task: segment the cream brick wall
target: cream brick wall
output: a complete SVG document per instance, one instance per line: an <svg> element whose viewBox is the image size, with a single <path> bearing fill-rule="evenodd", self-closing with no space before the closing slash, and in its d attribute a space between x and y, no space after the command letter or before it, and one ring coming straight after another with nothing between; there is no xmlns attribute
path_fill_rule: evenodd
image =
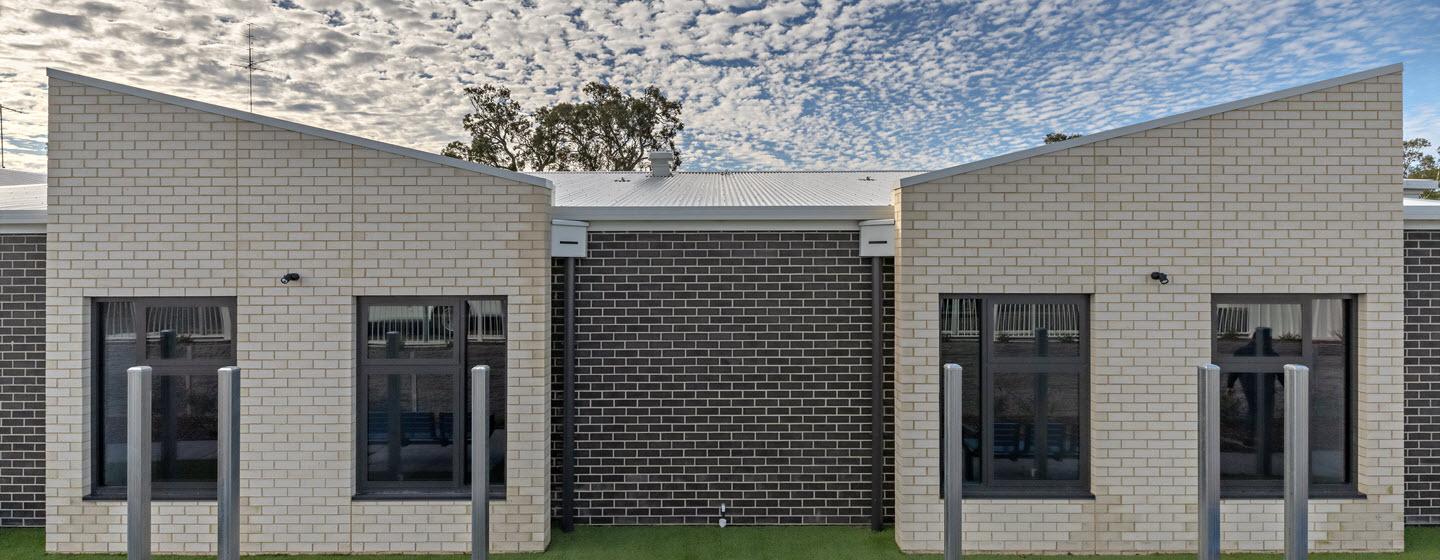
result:
<svg viewBox="0 0 1440 560"><path fill-rule="evenodd" d="M490 502L492 551L541 551L549 541L548 503L549 189L83 85L50 80L47 395L47 550L55 552L123 552L124 502L83 500L91 488L93 395L88 298L108 296L227 296L237 298L238 364L242 369L242 549L245 553L462 552L469 549L469 502L354 501L354 298L383 295L503 295L509 299L507 498ZM154 503L155 551L213 554L215 503L165 501ZM300 282L281 286L277 277L290 270L304 275Z"/></svg>
<svg viewBox="0 0 1440 560"><path fill-rule="evenodd" d="M1210 295L1218 293L1338 293L1358 295L1358 487L1364 499L1316 500L1311 503L1311 539L1315 550L1396 550L1403 547L1402 414L1402 222L1400 198L1401 76L1398 72L898 189L896 447L897 542L907 551L937 551L943 547L942 503L939 497L939 297L947 293L1071 293L1091 295L1091 500L975 500L964 503L964 547L973 551L1114 552L1193 551L1197 540L1194 366L1210 361ZM1226 500L1222 508L1226 550L1275 550L1281 548L1282 510L1280 500ZM1167 271L1173 282L1163 286L1147 278L1154 270Z"/></svg>

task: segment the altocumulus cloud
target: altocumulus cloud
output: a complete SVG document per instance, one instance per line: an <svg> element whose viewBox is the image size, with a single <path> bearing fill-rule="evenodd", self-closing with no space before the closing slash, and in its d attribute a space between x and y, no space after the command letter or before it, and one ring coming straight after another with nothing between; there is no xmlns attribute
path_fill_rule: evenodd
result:
<svg viewBox="0 0 1440 560"><path fill-rule="evenodd" d="M1407 133L1440 133L1440 81L1422 76L1440 75L1440 38L1425 23L1440 20L1440 6L1426 1L1377 3L1366 0L1113 3L1100 0L849 1L667 0L586 3L491 1L358 2L350 0L203 1L195 0L57 0L40 7L4 7L0 21L0 103L27 112L6 116L7 154L23 168L44 169L46 65L229 106L246 106L246 77L240 69L246 24L255 24L261 56L272 59L255 77L256 111L431 151L456 138L465 106L458 93L466 84L487 81L509 85L522 99L546 102L575 99L585 81L602 80L630 89L654 84L685 102L687 131L682 143L689 168L935 168L1035 145L1047 131L1090 132L1398 60L1407 62Z"/></svg>

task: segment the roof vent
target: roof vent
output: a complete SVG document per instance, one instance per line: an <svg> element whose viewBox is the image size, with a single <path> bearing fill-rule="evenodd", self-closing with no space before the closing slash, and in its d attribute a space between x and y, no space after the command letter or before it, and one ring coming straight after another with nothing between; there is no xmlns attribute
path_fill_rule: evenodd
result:
<svg viewBox="0 0 1440 560"><path fill-rule="evenodd" d="M671 176L672 166L675 157L673 152L666 150L656 150L649 152L649 158L652 177L667 177Z"/></svg>

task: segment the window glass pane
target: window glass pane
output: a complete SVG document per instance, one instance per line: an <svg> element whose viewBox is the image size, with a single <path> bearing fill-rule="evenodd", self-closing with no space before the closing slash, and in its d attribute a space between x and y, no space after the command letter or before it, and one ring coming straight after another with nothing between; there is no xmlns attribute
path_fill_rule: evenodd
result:
<svg viewBox="0 0 1440 560"><path fill-rule="evenodd" d="M1283 474L1283 407L1284 389L1281 380L1282 373L1277 370L1260 372L1224 372L1224 385L1221 389L1221 470L1223 478L1236 480L1279 479Z"/></svg>
<svg viewBox="0 0 1440 560"><path fill-rule="evenodd" d="M472 393L470 369L478 365L490 366L487 411L489 467L489 484L503 486L505 482L506 416L506 350L503 300L486 300L472 300L467 302L465 395L466 417L465 484L471 484L472 464L472 435L469 431L472 407L471 397Z"/></svg>
<svg viewBox="0 0 1440 560"><path fill-rule="evenodd" d="M455 400L455 376L448 374L371 374L367 376L366 391L367 414L366 423L366 444L367 478L371 481L452 481L454 472Z"/></svg>
<svg viewBox="0 0 1440 560"><path fill-rule="evenodd" d="M1213 321L1217 360L1229 357L1255 357L1300 356L1302 352L1301 304L1241 303L1223 303L1217 305Z"/></svg>
<svg viewBox="0 0 1440 560"><path fill-rule="evenodd" d="M1310 434L1312 483L1347 483L1347 432L1346 428L1348 383L1347 301L1339 299L1322 299L1315 301L1312 322L1314 346L1316 355L1310 381Z"/></svg>
<svg viewBox="0 0 1440 560"><path fill-rule="evenodd" d="M127 440L126 425L126 376L128 368L138 365L136 350L132 302L100 302L97 306L96 332L101 338L101 414L102 466L99 483L103 486L122 486L126 484L125 449Z"/></svg>
<svg viewBox="0 0 1440 560"><path fill-rule="evenodd" d="M227 305L169 305L145 308L146 359L221 360L234 360L234 355L231 310Z"/></svg>
<svg viewBox="0 0 1440 560"><path fill-rule="evenodd" d="M994 372L993 377L994 400L993 443L994 461L993 474L996 481L1015 480L1031 480L1039 478L1038 468L1034 461L1034 424L1036 417L1036 375L1028 373Z"/></svg>
<svg viewBox="0 0 1440 560"><path fill-rule="evenodd" d="M153 453L152 476L155 482L217 481L217 462L216 458L218 432L217 415L218 376L214 375L157 375L152 378L152 415Z"/></svg>
<svg viewBox="0 0 1440 560"><path fill-rule="evenodd" d="M993 355L997 358L1041 357L1080 357L1080 331L1082 319L1079 305L1067 303L1047 303L1027 304L1006 303L994 305Z"/></svg>
<svg viewBox="0 0 1440 560"><path fill-rule="evenodd" d="M1044 478L1048 480L1080 480L1081 439L1080 392L1079 375L1072 373L1049 373L1042 374L1046 415L1046 468Z"/></svg>
<svg viewBox="0 0 1440 560"><path fill-rule="evenodd" d="M980 448L982 440L982 416L980 346L980 305L978 299L946 298L942 300L941 319L941 360L943 376L943 364L954 363L962 365L963 393L962 406L964 472L965 482L980 482L983 469L983 460ZM941 405L943 410L944 381L942 378L942 396Z"/></svg>
<svg viewBox="0 0 1440 560"><path fill-rule="evenodd" d="M367 309L369 323L365 326L366 340L366 357L372 359L446 359L454 356L455 333L451 330L453 307L446 305L370 305Z"/></svg>

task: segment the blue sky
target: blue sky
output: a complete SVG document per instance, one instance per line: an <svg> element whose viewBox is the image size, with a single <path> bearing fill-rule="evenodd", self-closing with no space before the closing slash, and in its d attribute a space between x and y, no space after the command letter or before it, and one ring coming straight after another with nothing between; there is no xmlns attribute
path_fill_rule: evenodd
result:
<svg viewBox="0 0 1440 560"><path fill-rule="evenodd" d="M246 107L245 74L233 65L243 61L245 24L255 24L267 72L256 74L256 112L434 151L461 134L462 86L482 80L504 84L532 106L574 98L585 81L602 80L630 89L654 84L685 103L684 169L933 169L1034 146L1047 131L1093 132L1390 63L1406 63L1406 137L1440 135L1440 2L1236 0L1184 2L987 0L947 2L882 0L785 2L670 0L612 3L501 1L360 3L346 0L215 1L163 0L60 0L37 8L0 7L0 103L28 112L6 115L6 149L13 168L44 170L45 67L49 66L229 106Z"/></svg>

